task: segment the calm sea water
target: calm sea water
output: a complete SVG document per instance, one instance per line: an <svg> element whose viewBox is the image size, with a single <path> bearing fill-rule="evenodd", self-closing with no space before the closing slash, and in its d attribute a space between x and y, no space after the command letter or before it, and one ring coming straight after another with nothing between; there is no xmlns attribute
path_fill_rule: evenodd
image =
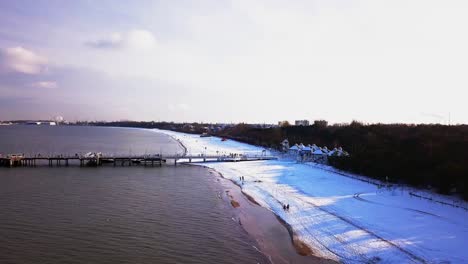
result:
<svg viewBox="0 0 468 264"><path fill-rule="evenodd" d="M229 204L218 198L217 193L224 191L212 174L204 168L187 166L154 168L134 167L66 168L0 168L0 263L267 263L266 258L254 249L255 242L231 217L235 214ZM9 126L0 128L0 153L18 152L25 153L71 153L97 151L116 154L164 152L168 153L181 152L180 147L171 139L152 131L122 128Z"/></svg>

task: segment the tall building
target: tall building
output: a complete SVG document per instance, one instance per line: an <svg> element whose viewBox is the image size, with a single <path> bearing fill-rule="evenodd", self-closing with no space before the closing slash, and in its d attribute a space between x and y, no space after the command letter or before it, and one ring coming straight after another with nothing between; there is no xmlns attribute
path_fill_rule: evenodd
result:
<svg viewBox="0 0 468 264"><path fill-rule="evenodd" d="M295 120L295 126L309 126L310 124L308 120Z"/></svg>

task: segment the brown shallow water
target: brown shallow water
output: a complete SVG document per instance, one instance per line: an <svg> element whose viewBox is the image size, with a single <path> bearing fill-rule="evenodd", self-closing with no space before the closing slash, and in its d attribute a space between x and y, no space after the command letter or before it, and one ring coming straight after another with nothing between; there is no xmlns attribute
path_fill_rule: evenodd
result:
<svg viewBox="0 0 468 264"><path fill-rule="evenodd" d="M205 169L184 166L176 167L170 166L161 168L48 168L22 168L10 169L0 168L0 263L269 263L268 259L254 248L259 245L233 219L232 206L217 197L217 193L225 191Z"/></svg>

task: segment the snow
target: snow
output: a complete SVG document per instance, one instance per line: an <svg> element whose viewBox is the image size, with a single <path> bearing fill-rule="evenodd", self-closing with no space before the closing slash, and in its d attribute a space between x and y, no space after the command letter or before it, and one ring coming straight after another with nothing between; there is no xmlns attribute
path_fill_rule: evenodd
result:
<svg viewBox="0 0 468 264"><path fill-rule="evenodd" d="M307 146L304 146L302 149L302 151L311 151L311 148Z"/></svg>
<svg viewBox="0 0 468 264"><path fill-rule="evenodd" d="M321 256L347 263L468 263L468 253L466 249L468 241L468 225L467 220L468 210L445 205L414 197L409 194L412 189L379 187L375 184L336 173L332 167L322 165L303 164L281 159L279 160L243 162L229 162L225 163L211 162L200 164L217 170L225 177L235 181L241 185L244 192L251 196L261 205L271 210L289 224L297 236L313 248L315 253ZM258 147L230 140L222 142L218 137L202 138L198 136L168 131L157 130L181 141L191 154L204 153L208 154L225 153L260 154L263 149ZM290 211L284 211L282 204L290 204ZM239 176L244 176L245 183L239 181Z"/></svg>
<svg viewBox="0 0 468 264"><path fill-rule="evenodd" d="M290 147L290 150L299 150L299 147L297 145L293 145L295 146Z"/></svg>
<svg viewBox="0 0 468 264"><path fill-rule="evenodd" d="M318 149L314 151L313 154L320 155L326 154L320 149Z"/></svg>

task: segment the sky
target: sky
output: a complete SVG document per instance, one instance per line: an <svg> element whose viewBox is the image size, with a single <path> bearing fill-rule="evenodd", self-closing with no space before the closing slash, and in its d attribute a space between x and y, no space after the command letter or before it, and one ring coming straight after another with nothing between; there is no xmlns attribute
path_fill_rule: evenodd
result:
<svg viewBox="0 0 468 264"><path fill-rule="evenodd" d="M0 120L29 119L48 119L59 115L68 120L149 120L162 121L275 123L280 120L325 119L332 123L358 121L370 123L468 123L468 108L466 104L468 92L468 1L462 0L360 0L313 0L295 1L264 0L134 1L100 0L6 0L0 2Z"/></svg>

